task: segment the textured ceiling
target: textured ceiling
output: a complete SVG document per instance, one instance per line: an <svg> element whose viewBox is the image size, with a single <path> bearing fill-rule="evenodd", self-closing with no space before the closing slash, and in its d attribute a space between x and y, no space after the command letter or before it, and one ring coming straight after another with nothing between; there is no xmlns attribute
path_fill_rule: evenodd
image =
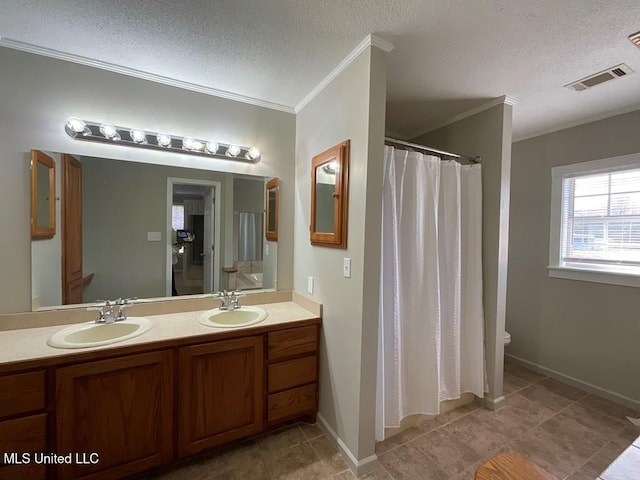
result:
<svg viewBox="0 0 640 480"><path fill-rule="evenodd" d="M640 51L625 38L640 29L640 1L634 0L243 0L212 1L196 0L79 1L75 0L0 0L0 36L7 38L261 100L293 108L370 32L396 44L389 57L387 129L409 139L440 125L452 117L506 94L519 100L514 109L514 137L522 138L640 107L640 73L578 93L562 88L565 84L623 62L640 72Z"/></svg>

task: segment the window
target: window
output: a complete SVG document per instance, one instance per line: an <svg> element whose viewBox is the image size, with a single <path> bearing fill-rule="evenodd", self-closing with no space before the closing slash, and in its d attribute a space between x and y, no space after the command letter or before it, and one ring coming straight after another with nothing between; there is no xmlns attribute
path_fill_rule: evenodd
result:
<svg viewBox="0 0 640 480"><path fill-rule="evenodd" d="M640 154L636 154L590 162L552 168L552 202L549 275L556 277L640 287Z"/></svg>

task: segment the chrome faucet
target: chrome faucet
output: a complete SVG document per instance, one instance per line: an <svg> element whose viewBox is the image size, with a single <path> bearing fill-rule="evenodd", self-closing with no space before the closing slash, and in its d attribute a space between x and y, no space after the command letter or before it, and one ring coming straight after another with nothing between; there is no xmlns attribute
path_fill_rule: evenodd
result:
<svg viewBox="0 0 640 480"><path fill-rule="evenodd" d="M225 290L222 292L218 292L217 296L220 300L219 310L224 311L230 310L232 311L241 307L239 301L239 297L242 296L241 290L228 292Z"/></svg>
<svg viewBox="0 0 640 480"><path fill-rule="evenodd" d="M99 312L98 317L95 321L97 323L111 324L117 321L122 321L127 319L125 311L125 307L131 303L135 298L127 299L118 298L117 300L113 301L108 300L104 301L104 305L96 307L90 307L86 310L94 310ZM117 306L117 312L113 310ZM102 302L102 300L98 300L97 302Z"/></svg>

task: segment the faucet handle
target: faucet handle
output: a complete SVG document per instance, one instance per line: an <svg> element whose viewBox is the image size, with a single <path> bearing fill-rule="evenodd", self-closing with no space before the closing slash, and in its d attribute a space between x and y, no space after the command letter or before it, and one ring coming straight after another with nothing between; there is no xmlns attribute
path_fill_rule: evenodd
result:
<svg viewBox="0 0 640 480"><path fill-rule="evenodd" d="M87 311L98 311L98 317L95 321L97 322L95 323L101 323L105 322L104 306L95 306L93 307L87 307Z"/></svg>

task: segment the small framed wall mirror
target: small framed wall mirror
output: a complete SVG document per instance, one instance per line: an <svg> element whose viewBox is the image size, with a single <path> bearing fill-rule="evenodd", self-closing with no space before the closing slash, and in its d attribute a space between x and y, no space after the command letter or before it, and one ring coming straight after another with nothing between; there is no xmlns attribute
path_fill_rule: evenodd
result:
<svg viewBox="0 0 640 480"><path fill-rule="evenodd" d="M311 196L311 215L310 238L311 244L314 245L345 249L347 245L349 166L350 140L347 140L313 157L312 163Z"/></svg>
<svg viewBox="0 0 640 480"><path fill-rule="evenodd" d="M273 178L266 183L266 197L265 201L266 209L265 235L267 240L274 241L278 241L278 221L279 199L279 178Z"/></svg>
<svg viewBox="0 0 640 480"><path fill-rule="evenodd" d="M40 151L32 149L31 154L31 233L32 239L52 238L56 233L55 202L55 163L52 158Z"/></svg>

